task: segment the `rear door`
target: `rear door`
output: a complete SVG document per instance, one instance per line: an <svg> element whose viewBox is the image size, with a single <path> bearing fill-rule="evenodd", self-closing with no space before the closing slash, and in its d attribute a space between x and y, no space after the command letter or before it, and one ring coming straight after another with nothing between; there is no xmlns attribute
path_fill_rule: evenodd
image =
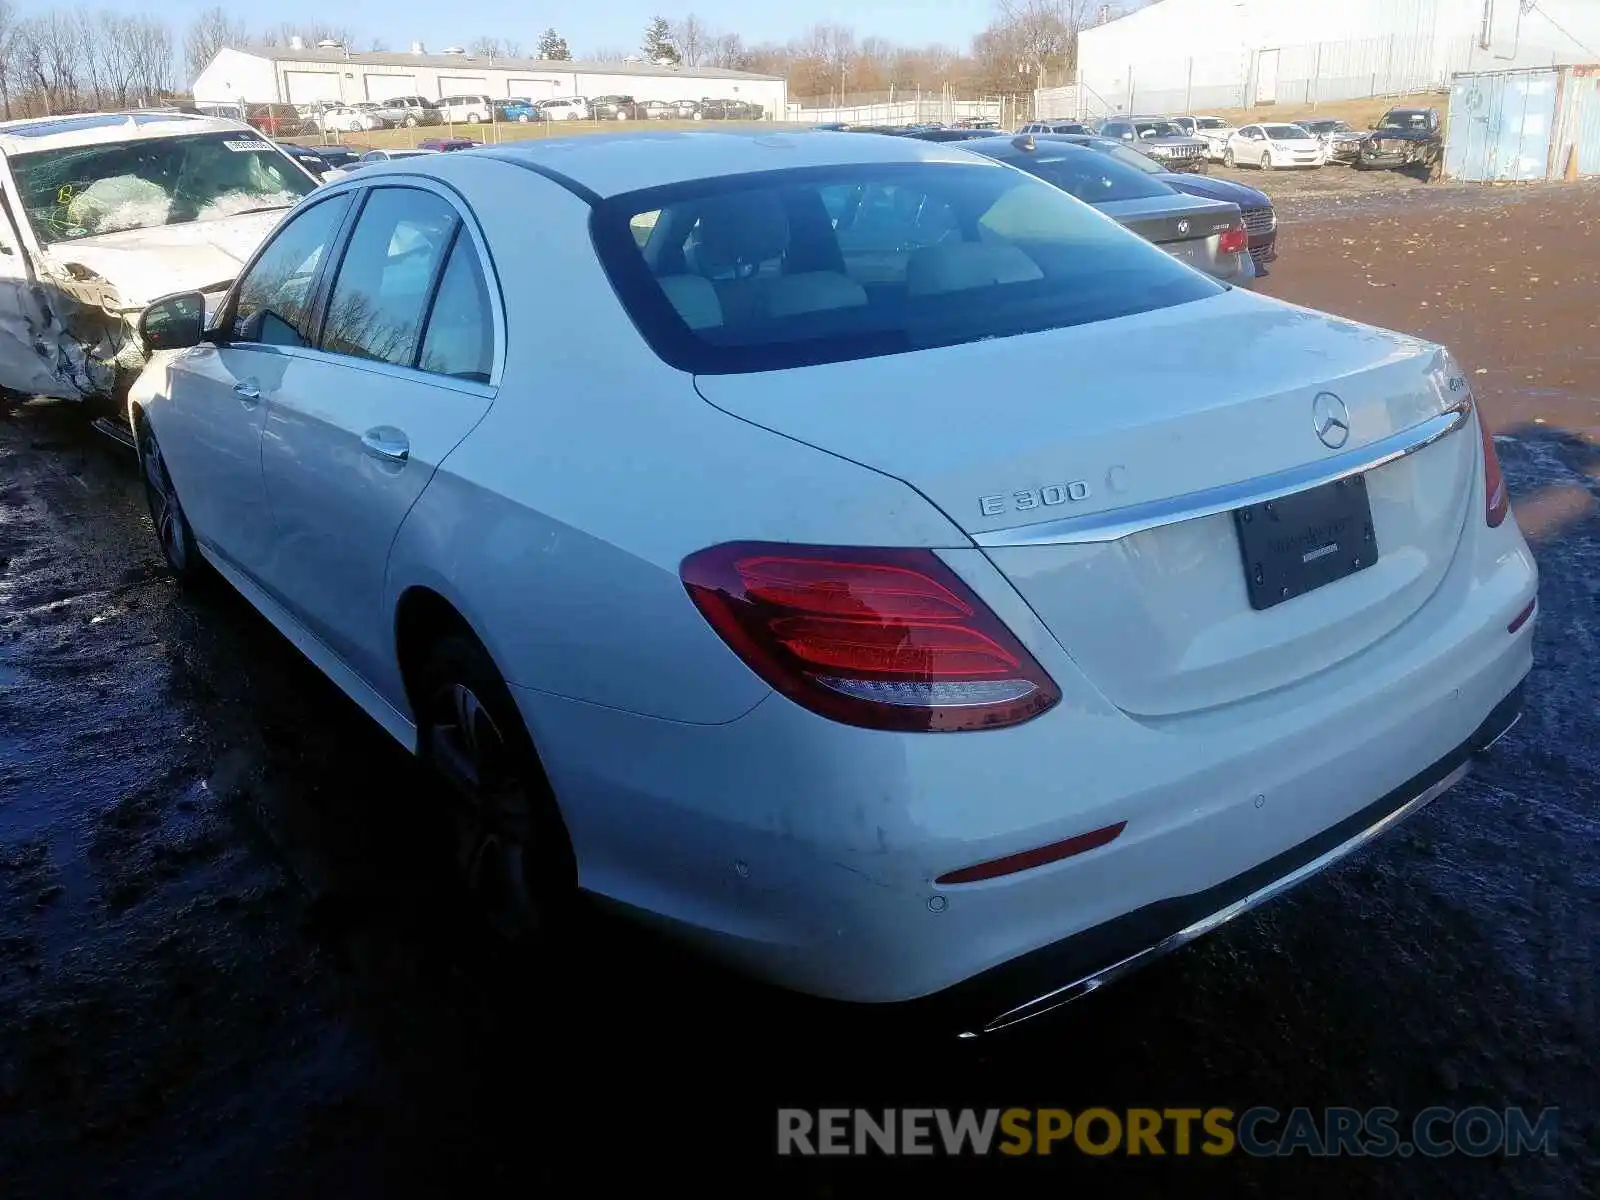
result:
<svg viewBox="0 0 1600 1200"><path fill-rule="evenodd" d="M494 397L502 323L488 259L476 230L445 192L420 183L409 186L375 186L367 190L326 296L317 353L300 358L267 404L261 459L266 498L277 537L274 559L263 572L284 604L352 667L368 677L390 651L391 630L380 609L389 548L406 515L442 461L487 412Z"/></svg>

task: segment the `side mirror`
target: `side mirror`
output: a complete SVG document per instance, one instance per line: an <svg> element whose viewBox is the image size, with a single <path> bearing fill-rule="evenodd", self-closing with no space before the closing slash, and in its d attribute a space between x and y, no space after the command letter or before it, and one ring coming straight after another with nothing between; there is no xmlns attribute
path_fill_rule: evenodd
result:
<svg viewBox="0 0 1600 1200"><path fill-rule="evenodd" d="M148 351L183 349L198 345L204 339L205 305L204 297L197 291L166 296L151 303L139 316L137 330Z"/></svg>

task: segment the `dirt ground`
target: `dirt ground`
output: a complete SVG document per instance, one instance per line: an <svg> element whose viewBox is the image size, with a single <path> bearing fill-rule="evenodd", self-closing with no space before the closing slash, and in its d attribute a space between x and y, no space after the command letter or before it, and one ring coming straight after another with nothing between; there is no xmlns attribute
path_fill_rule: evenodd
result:
<svg viewBox="0 0 1600 1200"><path fill-rule="evenodd" d="M507 962L467 931L444 866L445 838L412 763L235 596L180 594L162 574L131 461L62 406L33 404L0 417L0 1197L321 1197L569 1193L686 1183L704 1195L1084 1194L1291 1197L1574 1197L1597 1194L1600 1171L1600 840L1596 826L1600 748L1600 518L1600 344L1595 340L1600 188L1390 188L1326 196L1298 177L1269 177L1283 217L1281 257L1263 291L1363 320L1447 340L1465 362L1495 429L1517 511L1543 572L1538 639L1526 718L1467 782L1358 858L1151 969L995 1045L901 1044L822 1020L767 991L725 981L597 912L567 956L545 964ZM1042 1160L961 1165L772 1158L776 1106L1391 1106L1409 1115L1434 1104L1561 1109L1557 1155L1524 1159Z"/></svg>

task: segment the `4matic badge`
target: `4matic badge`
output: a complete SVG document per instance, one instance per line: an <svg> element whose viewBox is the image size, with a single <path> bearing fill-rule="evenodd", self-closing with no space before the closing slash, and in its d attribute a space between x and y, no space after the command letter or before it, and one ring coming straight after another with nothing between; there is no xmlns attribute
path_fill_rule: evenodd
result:
<svg viewBox="0 0 1600 1200"><path fill-rule="evenodd" d="M984 496L980 498L980 513L986 517L1002 516L1011 510L1020 512L1043 508L1048 508L1087 500L1090 495L1090 488L1086 481L1073 481L1046 486L1038 489L1017 490L1011 493Z"/></svg>

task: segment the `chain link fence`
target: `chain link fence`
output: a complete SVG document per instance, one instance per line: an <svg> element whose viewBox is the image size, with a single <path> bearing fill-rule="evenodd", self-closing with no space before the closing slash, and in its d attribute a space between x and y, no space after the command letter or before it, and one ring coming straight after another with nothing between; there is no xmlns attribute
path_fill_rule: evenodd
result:
<svg viewBox="0 0 1600 1200"><path fill-rule="evenodd" d="M996 120L1009 129L1016 121L1018 112L1028 108L1028 98L1016 96L985 96L960 98L952 90L928 92L896 90L798 98L789 103L788 120L810 124L843 123L854 125L909 125L929 123L951 124L959 120Z"/></svg>

